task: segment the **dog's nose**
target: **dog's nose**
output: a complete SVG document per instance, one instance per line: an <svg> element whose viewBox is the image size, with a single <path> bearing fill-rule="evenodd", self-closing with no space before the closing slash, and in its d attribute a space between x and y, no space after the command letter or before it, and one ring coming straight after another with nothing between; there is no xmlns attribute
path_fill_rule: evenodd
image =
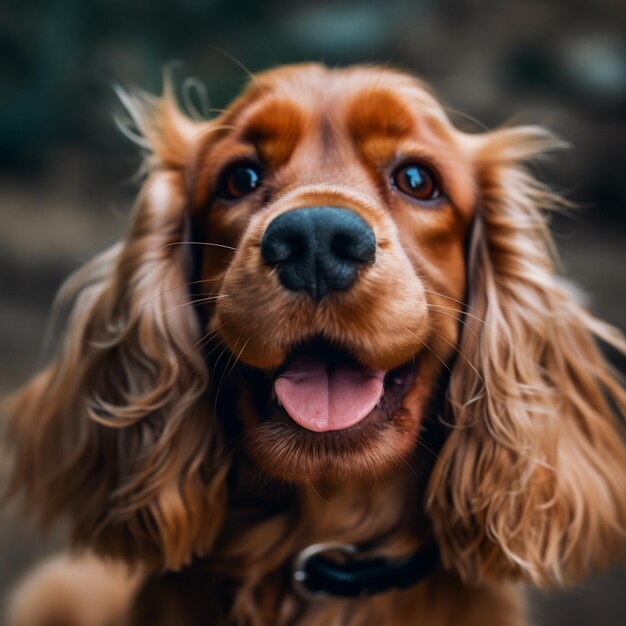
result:
<svg viewBox="0 0 626 626"><path fill-rule="evenodd" d="M355 282L360 267L375 260L376 240L373 230L361 217L351 210L331 207L311 207L291 210L276 217L266 229L261 244L261 256L266 263L277 266L280 280L287 289L294 291L306 290L316 301L333 291L345 290Z"/></svg>

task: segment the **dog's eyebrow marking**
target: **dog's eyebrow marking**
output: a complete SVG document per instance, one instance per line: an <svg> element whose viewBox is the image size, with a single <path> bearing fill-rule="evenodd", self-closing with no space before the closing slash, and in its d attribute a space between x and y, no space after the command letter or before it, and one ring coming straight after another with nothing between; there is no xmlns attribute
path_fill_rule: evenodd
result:
<svg viewBox="0 0 626 626"><path fill-rule="evenodd" d="M304 130L304 114L297 105L287 100L273 99L269 102L261 106L258 110L253 112L250 118L246 123L242 136L243 140L255 146L262 160L277 168L287 162L301 140Z"/></svg>
<svg viewBox="0 0 626 626"><path fill-rule="evenodd" d="M413 133L415 128L415 121L410 111L394 94L387 90L379 88L368 92L363 91L358 94L348 108L347 115L347 123L350 134L354 142L361 145L370 139L383 137L396 140L405 138Z"/></svg>

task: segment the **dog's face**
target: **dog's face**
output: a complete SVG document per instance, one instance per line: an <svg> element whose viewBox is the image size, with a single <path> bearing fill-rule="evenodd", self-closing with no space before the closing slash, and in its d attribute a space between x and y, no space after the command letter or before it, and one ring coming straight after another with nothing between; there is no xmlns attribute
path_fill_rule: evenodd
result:
<svg viewBox="0 0 626 626"><path fill-rule="evenodd" d="M227 492L250 474L235 471L243 450L263 473L299 484L319 479L339 482L368 499L370 483L407 487L410 495L400 496L395 488L380 491L388 500L363 523L382 521L400 530L408 506L432 528L445 564L473 582L517 574L541 583L580 576L591 562L604 562L619 550L626 525L626 454L611 403L625 413L626 395L594 341L596 336L626 352L617 333L582 310L556 277L549 232L540 210L555 206L555 197L526 170L525 161L556 146L553 138L540 127L517 127L470 135L454 128L435 99L413 78L396 72L366 68L332 70L306 64L260 74L224 114L210 120L193 120L181 113L168 89L161 99L123 96L148 153L148 172L125 239L78 272L66 292L76 298L58 358L14 396L9 432L16 452L12 489L23 488L44 521L68 514L77 540L104 553L177 567L214 549L228 509L238 504ZM447 429L442 447L420 446L420 428L441 409ZM273 523L275 546L294 529L283 520ZM260 531L251 541L262 544L269 538Z"/></svg>
<svg viewBox="0 0 626 626"><path fill-rule="evenodd" d="M372 69L332 70L311 66L265 73L216 123L216 130L200 144L193 211L200 236L208 245L203 250L203 292L215 301L206 331L225 343L234 360L249 366L240 394L239 409L244 416L248 451L267 472L296 481L381 472L408 454L415 445L421 421L434 387L457 346L466 282L465 244L475 202L476 186L468 143L451 127L438 103L415 81L400 74Z"/></svg>

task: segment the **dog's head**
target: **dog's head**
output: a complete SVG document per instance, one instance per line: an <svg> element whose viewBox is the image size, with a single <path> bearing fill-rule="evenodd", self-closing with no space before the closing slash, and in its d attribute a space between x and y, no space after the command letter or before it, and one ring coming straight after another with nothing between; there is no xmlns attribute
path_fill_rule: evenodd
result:
<svg viewBox="0 0 626 626"><path fill-rule="evenodd" d="M616 334L580 309L554 276L549 235L540 211L556 201L523 167L524 161L556 145L548 133L532 126L470 135L457 130L423 84L399 72L367 68L333 70L306 64L260 74L226 112L207 122L184 117L168 91L161 99L127 98L128 107L149 151L149 171L126 239L79 273L72 286L77 297L60 357L13 400L11 431L18 450L13 485L25 487L34 506L48 519L69 512L79 541L127 558L152 557L174 567L211 548L224 514L230 446L241 443L261 472L292 482L375 480L430 450L418 447L423 425L442 416L451 428L428 480L426 510L447 564L471 579L520 572L540 582L582 572L588 561L601 560L617 545L625 524L625 455L608 397L623 407L624 395L594 343L593 335L620 346Z"/></svg>
<svg viewBox="0 0 626 626"><path fill-rule="evenodd" d="M203 290L209 332L228 348L231 364L247 364L237 412L244 416L247 449L266 472L296 481L347 477L384 471L406 457L414 448L425 406L458 345L462 303L466 291L465 244L477 193L469 140L453 130L436 101L416 81L397 73L364 69L332 72L318 66L278 70L261 76L198 144L191 211L196 225L193 238L203 242Z"/></svg>

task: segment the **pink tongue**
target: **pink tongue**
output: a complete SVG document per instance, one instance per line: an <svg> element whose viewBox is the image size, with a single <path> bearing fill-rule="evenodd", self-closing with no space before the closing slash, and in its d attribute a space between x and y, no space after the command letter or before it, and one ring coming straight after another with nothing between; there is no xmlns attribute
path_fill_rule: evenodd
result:
<svg viewBox="0 0 626 626"><path fill-rule="evenodd" d="M301 356L295 358L275 381L275 391L283 407L294 421L304 428L317 432L346 429L364 419L374 407L383 393L383 381L385 372L381 370L375 371L352 365L342 364L329 369L325 359L312 356Z"/></svg>

